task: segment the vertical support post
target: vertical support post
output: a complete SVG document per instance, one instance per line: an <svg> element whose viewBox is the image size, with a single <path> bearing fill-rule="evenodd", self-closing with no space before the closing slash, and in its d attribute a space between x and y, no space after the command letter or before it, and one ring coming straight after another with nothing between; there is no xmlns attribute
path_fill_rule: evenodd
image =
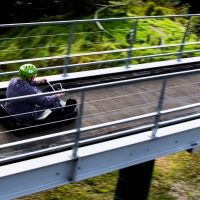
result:
<svg viewBox="0 0 200 200"><path fill-rule="evenodd" d="M84 103L85 91L83 88L81 96L81 102L79 112L79 116L77 122L77 132L75 136L75 140L74 144L75 142L73 149L72 158L75 158L73 159L77 158L77 153L79 145L80 133L82 132L80 131L82 124L82 119L83 111Z"/></svg>
<svg viewBox="0 0 200 200"><path fill-rule="evenodd" d="M178 57L178 58L179 63L182 57L182 53L184 48L184 45L188 32L191 20L191 17L190 17L187 25L186 30L183 37L182 42L180 46Z"/></svg>
<svg viewBox="0 0 200 200"><path fill-rule="evenodd" d="M68 40L68 43L66 55L68 57L65 58L64 65L65 67L63 69L63 76L66 77L67 75L67 70L68 72L67 67L69 62L69 58L68 55L69 57L72 42L74 30L75 23L72 23L71 25L70 32Z"/></svg>
<svg viewBox="0 0 200 200"><path fill-rule="evenodd" d="M126 68L129 68L131 53L132 51L131 50L133 46L136 39L137 28L138 24L138 19L137 19L134 25L134 29L133 34L130 34L130 45L129 50L127 54L128 61L127 59L126 63Z"/></svg>
<svg viewBox="0 0 200 200"><path fill-rule="evenodd" d="M166 85L167 78L165 77L164 76L162 87L160 96L157 108L157 114L155 118L153 130L152 128L152 138L154 138L156 134L157 131L160 118L160 113L162 109L163 102L164 96Z"/></svg>
<svg viewBox="0 0 200 200"><path fill-rule="evenodd" d="M76 132L74 143L72 155L73 160L73 164L72 165L70 177L68 177L68 179L70 182L74 182L75 180L77 169L77 168L79 161L79 157L77 155L79 144L81 129L80 131L82 124L82 120L83 110L84 102L85 90L82 90L81 99L81 101L79 111L79 116L77 122L77 134Z"/></svg>
<svg viewBox="0 0 200 200"><path fill-rule="evenodd" d="M114 200L147 200L152 177L152 174L154 166L155 161L153 160L152 160L147 162L136 165L122 169L120 170L118 180L117 186L115 194Z"/></svg>

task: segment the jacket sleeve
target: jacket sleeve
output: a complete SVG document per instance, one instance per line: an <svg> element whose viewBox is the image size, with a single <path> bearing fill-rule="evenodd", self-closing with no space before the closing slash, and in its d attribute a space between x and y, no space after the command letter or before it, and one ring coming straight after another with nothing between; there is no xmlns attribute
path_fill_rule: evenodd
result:
<svg viewBox="0 0 200 200"><path fill-rule="evenodd" d="M53 95L49 96L44 96L33 98L32 98L25 100L31 103L36 104L40 106L49 106L54 103L58 101L59 99L57 95ZM31 95L36 94L40 94L40 93L36 87L30 87L28 93Z"/></svg>

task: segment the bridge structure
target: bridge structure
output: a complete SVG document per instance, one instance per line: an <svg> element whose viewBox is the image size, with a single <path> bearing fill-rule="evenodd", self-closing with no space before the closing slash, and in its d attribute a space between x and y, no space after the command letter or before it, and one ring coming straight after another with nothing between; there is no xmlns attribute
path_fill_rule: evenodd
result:
<svg viewBox="0 0 200 200"><path fill-rule="evenodd" d="M0 28L11 28L57 25L70 25L66 55L60 55L36 58L31 58L16 60L5 60L0 62L0 66L13 66L29 62L35 63L40 66L40 62L58 59L63 60L64 65L39 67L39 73L45 71L62 70L60 74L45 76L50 82L61 82L71 98L75 97L78 101L79 113L77 117L59 126L53 121L54 127L42 129L31 127L11 131L0 125L1 136L0 141L0 186L0 200L12 199L89 178L116 170L120 170L120 175L114 199L147 199L155 159L164 156L186 150L193 154L197 151L200 143L199 126L199 108L200 104L199 99L200 93L199 82L200 70L199 65L200 57L191 55L200 51L196 48L188 51L184 51L184 46L198 45L199 41L195 42L187 41L192 19L200 15L181 15L141 17L133 17L109 19L78 20L70 21L46 22L0 25ZM73 40L75 25L82 23L107 22L116 22L122 20L131 20L133 31L129 39L129 47L124 49L78 53L74 54L70 53L73 46ZM148 19L172 19L181 17L187 19L187 23L183 30L180 44L168 44L140 47L133 47L137 42L137 32L140 21ZM10 101L18 101L22 99L35 98L39 96L57 94L62 91L56 91L34 95L11 98L5 98L5 91L10 81L0 81L0 104ZM166 49L172 48L171 52L158 54L133 56L134 52L141 50L155 49ZM71 73L70 69L85 68L104 64L113 66L113 62L120 65L101 69L95 68L91 70L83 70ZM122 51L126 57L109 60L98 60L100 56L106 54L120 54ZM81 63L72 63L71 58L94 56L97 60ZM132 64L132 60L152 59L157 57L165 57L162 61ZM0 77L16 76L17 71L6 71L0 73ZM172 54L176 58L169 59ZM22 130L26 134L19 134ZM29 39L36 36L28 36ZM5 117L1 116L0 121Z"/></svg>

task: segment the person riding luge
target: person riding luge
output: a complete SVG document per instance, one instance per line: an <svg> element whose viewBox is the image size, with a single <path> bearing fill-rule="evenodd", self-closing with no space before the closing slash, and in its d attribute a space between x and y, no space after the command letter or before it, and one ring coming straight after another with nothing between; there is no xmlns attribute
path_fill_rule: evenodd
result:
<svg viewBox="0 0 200 200"><path fill-rule="evenodd" d="M16 101L12 101L6 102L5 106L6 110L17 118L23 121L28 121L35 120L41 113L43 109L51 108L52 112L60 112L64 110L65 111L71 112L74 107L72 106L63 108L59 102L59 98L64 95L66 94L64 93L60 93L58 94L47 96L42 96L34 98L27 99ZM12 78L8 86L6 93L6 97L9 98L28 95L32 95L42 93L42 91L38 88L35 86L39 83L45 83L47 79L40 77L42 78L36 78L38 71L36 67L32 64L23 64L19 69L19 77L17 78ZM67 100L67 105L72 104L76 105L76 100L71 98ZM41 111L38 112L38 110L42 110Z"/></svg>

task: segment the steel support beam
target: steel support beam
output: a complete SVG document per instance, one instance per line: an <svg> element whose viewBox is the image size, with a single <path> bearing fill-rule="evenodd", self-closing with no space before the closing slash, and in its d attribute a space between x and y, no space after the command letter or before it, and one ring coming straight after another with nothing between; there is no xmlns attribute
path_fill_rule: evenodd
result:
<svg viewBox="0 0 200 200"><path fill-rule="evenodd" d="M171 126L158 129L156 136L153 140L151 136L151 131L141 132L143 133L128 136L82 147L80 147L78 152L79 162L75 165L74 164L74 160L71 156L72 154L72 150L53 154L10 164L4 165L0 167L0 200L4 200L11 199L23 196L56 187L66 184L82 180L102 174L136 165L142 163L147 162L166 155L190 149L197 148L200 143L200 119L196 119L188 122L178 124ZM76 172L73 181L71 178L71 172L73 166L76 166Z"/></svg>

